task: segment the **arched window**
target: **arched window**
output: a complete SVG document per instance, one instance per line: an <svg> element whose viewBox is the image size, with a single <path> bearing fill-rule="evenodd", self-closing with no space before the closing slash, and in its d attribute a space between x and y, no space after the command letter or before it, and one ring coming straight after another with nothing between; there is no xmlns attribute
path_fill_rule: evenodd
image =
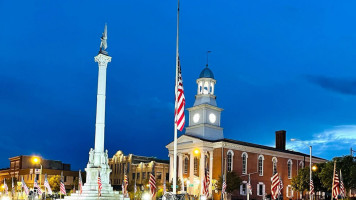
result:
<svg viewBox="0 0 356 200"><path fill-rule="evenodd" d="M187 174L188 172L188 157L185 157L184 162L184 173Z"/></svg>
<svg viewBox="0 0 356 200"><path fill-rule="evenodd" d="M234 152L231 150L230 149L227 153L227 171L230 172L233 170L233 160Z"/></svg>
<svg viewBox="0 0 356 200"><path fill-rule="evenodd" d="M299 164L300 168L304 168L304 162L302 161L301 160Z"/></svg>
<svg viewBox="0 0 356 200"><path fill-rule="evenodd" d="M288 179L291 179L292 177L292 161L290 158L287 162L288 170Z"/></svg>
<svg viewBox="0 0 356 200"><path fill-rule="evenodd" d="M245 152L243 152L241 156L242 156L242 174L247 174L247 162L248 154Z"/></svg>
<svg viewBox="0 0 356 200"><path fill-rule="evenodd" d="M263 155L259 155L258 160L258 172L259 176L263 176L263 168L264 156Z"/></svg>
<svg viewBox="0 0 356 200"><path fill-rule="evenodd" d="M198 158L196 157L194 157L194 173L197 177L198 175Z"/></svg>
<svg viewBox="0 0 356 200"><path fill-rule="evenodd" d="M278 161L276 157L274 157L272 158L273 166L273 175L277 173L277 161Z"/></svg>
<svg viewBox="0 0 356 200"><path fill-rule="evenodd" d="M204 83L203 94L208 94L209 92L209 88L208 90L209 86L209 83L207 82Z"/></svg>

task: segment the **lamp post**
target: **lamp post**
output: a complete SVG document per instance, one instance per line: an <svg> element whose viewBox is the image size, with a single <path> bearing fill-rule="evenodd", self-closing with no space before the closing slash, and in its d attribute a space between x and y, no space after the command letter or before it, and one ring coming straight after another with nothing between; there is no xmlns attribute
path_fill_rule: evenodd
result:
<svg viewBox="0 0 356 200"><path fill-rule="evenodd" d="M41 186L41 182L42 168L41 159L38 157L33 157L33 163L35 164L39 164L40 165L40 169L39 184L39 188Z"/></svg>
<svg viewBox="0 0 356 200"><path fill-rule="evenodd" d="M310 156L310 161L309 166L310 164L310 171L309 169L310 173L309 192L309 196L310 200L312 200L312 195L310 191L311 191L311 187L310 183L312 182L312 147L313 146L309 145L303 141L298 139L293 138L291 139L292 143L294 141L299 141L307 145L307 147L308 145L310 150L310 154L309 158Z"/></svg>

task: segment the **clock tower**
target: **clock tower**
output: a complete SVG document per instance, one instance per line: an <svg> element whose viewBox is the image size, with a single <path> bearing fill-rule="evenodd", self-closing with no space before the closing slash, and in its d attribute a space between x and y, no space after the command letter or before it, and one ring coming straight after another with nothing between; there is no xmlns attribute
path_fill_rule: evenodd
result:
<svg viewBox="0 0 356 200"><path fill-rule="evenodd" d="M217 108L216 97L214 94L216 81L214 78L213 72L207 67L202 70L199 77L196 82L198 86L197 93L195 97L195 102L193 107L188 108L189 114L189 125L186 129L186 135L190 135L198 137L203 139L214 140L223 139L223 129L221 126L221 111L224 110L218 107Z"/></svg>

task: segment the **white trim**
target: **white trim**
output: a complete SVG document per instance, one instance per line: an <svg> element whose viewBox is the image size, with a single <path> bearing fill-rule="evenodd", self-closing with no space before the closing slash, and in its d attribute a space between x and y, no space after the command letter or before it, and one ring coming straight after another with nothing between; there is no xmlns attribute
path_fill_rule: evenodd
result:
<svg viewBox="0 0 356 200"><path fill-rule="evenodd" d="M291 179L293 175L292 174L293 169L292 171L293 163L291 159L290 158L287 162L287 171L288 169L287 173L288 179ZM290 165L290 170L289 167L289 163Z"/></svg>
<svg viewBox="0 0 356 200"><path fill-rule="evenodd" d="M257 196L262 196L263 196L265 192L265 184L263 182L259 182L257 185L257 194L256 192ZM262 185L262 194L260 195L259 192L260 194L260 190L259 186Z"/></svg>
<svg viewBox="0 0 356 200"><path fill-rule="evenodd" d="M233 162L234 158L233 160L234 156L234 151L232 150L228 150L226 156L227 154L227 161L226 159L227 165L227 171L229 172L228 168L229 168L228 164L229 166L228 159L228 155L231 154L231 170L229 171L233 171Z"/></svg>
<svg viewBox="0 0 356 200"><path fill-rule="evenodd" d="M245 152L244 151L241 155L242 159L242 174L247 174L248 168L248 154ZM244 155L246 159L245 164L245 172L244 170L243 161Z"/></svg>
<svg viewBox="0 0 356 200"><path fill-rule="evenodd" d="M291 185L288 185L286 188L286 196L289 198L293 198L294 194L294 192ZM290 190L292 194L289 194L289 190Z"/></svg>
<svg viewBox="0 0 356 200"><path fill-rule="evenodd" d="M261 153L258 157L257 164L257 169L259 176L263 176L264 172L264 157ZM262 159L262 174L259 173L259 161L261 157Z"/></svg>

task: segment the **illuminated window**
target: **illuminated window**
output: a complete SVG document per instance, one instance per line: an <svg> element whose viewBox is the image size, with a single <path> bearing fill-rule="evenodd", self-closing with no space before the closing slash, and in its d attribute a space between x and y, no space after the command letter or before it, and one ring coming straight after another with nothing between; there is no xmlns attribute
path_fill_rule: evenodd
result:
<svg viewBox="0 0 356 200"><path fill-rule="evenodd" d="M198 158L196 157L194 157L194 173L197 177L198 175Z"/></svg>
<svg viewBox="0 0 356 200"><path fill-rule="evenodd" d="M184 160L184 173L187 174L188 172L188 160L187 156Z"/></svg>
<svg viewBox="0 0 356 200"><path fill-rule="evenodd" d="M286 196L290 198L294 197L293 196L293 190L291 186L292 185L288 185L286 189L286 194L287 192Z"/></svg>

